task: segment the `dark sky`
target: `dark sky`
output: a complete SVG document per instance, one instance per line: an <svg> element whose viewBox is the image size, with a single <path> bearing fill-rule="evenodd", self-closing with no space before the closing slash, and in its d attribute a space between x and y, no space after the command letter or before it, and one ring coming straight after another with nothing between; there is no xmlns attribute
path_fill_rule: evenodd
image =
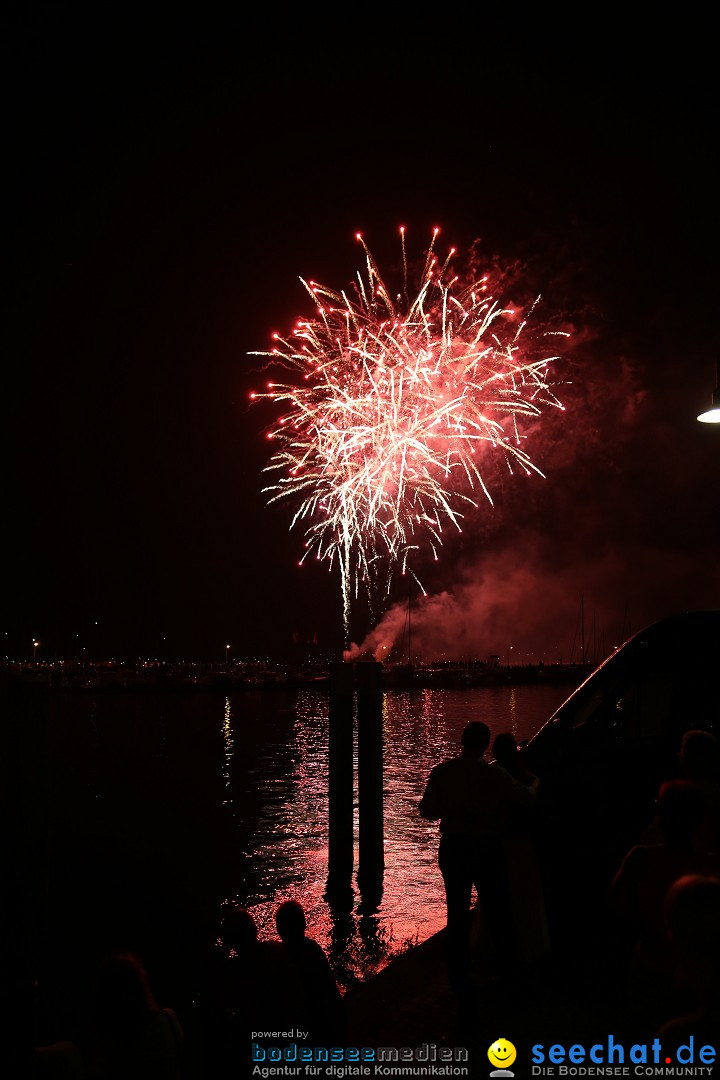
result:
<svg viewBox="0 0 720 1080"><path fill-rule="evenodd" d="M695 422L715 388L718 332L717 96L710 53L698 31L666 27L558 38L554 26L493 25L477 15L403 32L387 26L347 27L315 8L280 26L274 14L234 23L211 6L189 11L59 4L11 5L3 17L6 303L4 362L4 532L9 540L2 604L7 656L24 658L38 637L41 655L209 656L280 653L316 634L320 652L336 653L342 642L339 580L320 565L297 569L302 536L288 533L289 508L267 508L261 490L272 405L247 406L257 379L250 353L309 311L299 275L342 289L361 265L354 233L362 230L382 269L398 262L398 225L408 226L408 247L421 255L436 224L442 229L439 245L525 263L527 283L576 330L567 349L565 415L548 419L540 439L545 480L507 482L461 537L448 540L445 560L422 577L430 596L418 613L418 645L428 654L570 653L580 604L604 644L672 610L720 605L718 473L720 430ZM373 627L368 612L358 603L352 629L356 641Z"/></svg>

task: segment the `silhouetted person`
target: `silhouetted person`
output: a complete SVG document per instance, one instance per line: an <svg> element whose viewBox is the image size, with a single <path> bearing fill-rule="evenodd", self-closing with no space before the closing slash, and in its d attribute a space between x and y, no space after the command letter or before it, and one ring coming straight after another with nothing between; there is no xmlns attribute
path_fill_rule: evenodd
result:
<svg viewBox="0 0 720 1080"><path fill-rule="evenodd" d="M276 927L284 948L297 969L302 989L305 1012L310 1033L308 1039L310 1044L326 1045L339 1043L344 1035L344 1014L342 998L328 960L321 946L306 935L306 918L302 907L298 902L290 900L278 906L275 917Z"/></svg>
<svg viewBox="0 0 720 1080"><path fill-rule="evenodd" d="M608 897L610 907L624 922L635 943L628 981L629 1004L640 1020L656 1024L663 1019L662 1012L673 1006L672 981L673 963L663 915L663 905L673 883L686 874L715 874L720 868L720 863L714 856L695 850L694 839L704 811L703 795L695 785L679 778L662 784L658 799L658 819L662 840L659 844L634 846L626 855L610 887Z"/></svg>
<svg viewBox="0 0 720 1080"><path fill-rule="evenodd" d="M496 763L502 767L515 779L527 786L531 786L536 777L534 773L525 765L514 735L510 731L497 734L492 745L492 753Z"/></svg>
<svg viewBox="0 0 720 1080"><path fill-rule="evenodd" d="M440 820L439 866L445 885L447 909L447 952L450 981L455 992L462 1000L473 992L470 963L469 914L473 885L476 890L490 931L495 956L501 957L500 968L507 972L516 958L516 945L511 915L504 840L509 826L511 807L533 805L539 784L535 779L530 786L519 783L501 768L491 766L483 760L490 741L490 730L484 723L475 721L466 726L461 739L463 750L461 755L435 766L430 775L419 809L421 816L430 821Z"/></svg>
<svg viewBox="0 0 720 1080"><path fill-rule="evenodd" d="M702 792L704 803L703 816L694 839L694 845L700 851L710 852L720 855L720 743L711 732L701 729L691 729L683 734L678 759L680 777L694 783ZM657 812L654 819L642 835L642 843L656 843L661 841L661 832Z"/></svg>
<svg viewBox="0 0 720 1080"><path fill-rule="evenodd" d="M550 954L550 942L544 895L534 839L534 828L537 816L535 805L513 805L508 810L508 822L504 841L506 852L509 891L518 958L529 965L545 958ZM499 733L493 742L492 751L496 766L501 767L518 782L531 789L538 777L524 764L513 733Z"/></svg>
<svg viewBox="0 0 720 1080"><path fill-rule="evenodd" d="M664 910L667 933L673 949L675 964L675 980L684 1010L663 1025L658 1034L663 1046L675 1050L679 1044L687 1044L689 1035L694 1035L696 1049L709 1042L716 1046L720 1025L720 878L688 874L675 882L668 893Z"/></svg>
<svg viewBox="0 0 720 1080"><path fill-rule="evenodd" d="M117 954L108 958L99 971L95 985L93 1038L88 1063L88 1075L95 1080L177 1080L181 1075L183 1032L174 1011L160 1007L151 990L147 975L140 960L134 955Z"/></svg>
<svg viewBox="0 0 720 1080"><path fill-rule="evenodd" d="M701 729L693 729L684 734L681 741L680 758L681 775L697 785L702 793L704 801L704 813L695 839L696 845L700 850L720 855L720 743L712 733Z"/></svg>
<svg viewBox="0 0 720 1080"><path fill-rule="evenodd" d="M259 941L255 922L249 911L239 906L230 906L225 910L221 925L221 942L200 1003L203 1049L206 1068L213 1078L240 1076L247 1065L252 1040L261 1044L268 1039L258 1034L253 1040L252 1032L284 1031L304 1025L304 1010L297 1005L302 999L301 984L296 970L280 942ZM276 1038L269 1041L276 1044L283 1040Z"/></svg>

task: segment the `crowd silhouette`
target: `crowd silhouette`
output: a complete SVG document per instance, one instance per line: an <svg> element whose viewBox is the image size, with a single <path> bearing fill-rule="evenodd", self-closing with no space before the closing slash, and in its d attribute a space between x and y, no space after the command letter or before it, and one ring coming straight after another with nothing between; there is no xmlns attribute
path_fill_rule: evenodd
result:
<svg viewBox="0 0 720 1080"><path fill-rule="evenodd" d="M547 1000L565 979L564 993L586 998L588 1009L636 1038L658 1034L670 1045L694 1037L712 1042L720 1029L720 749L713 733L699 729L684 732L655 799L644 807L644 825L626 851L583 853L596 860L596 880L604 883L598 894L556 915L557 885L549 878L544 853L564 837L543 799L543 777L535 772L510 732L499 732L493 740L486 724L475 720L464 728L458 754L433 768L418 809L423 818L440 823L438 860L447 898L446 959L448 980L460 1016L474 1016L490 994L505 994L504 1001ZM307 1045L344 1046L348 1029L346 1001L324 949L308 935L305 911L296 899L275 908L275 936L262 941L251 910L233 904L225 907L202 967L195 972L192 998L168 1002L154 992L155 975L132 950L116 952L101 958L83 1006L81 1023L70 1033L43 1030L33 1018L37 988L14 976L10 967L3 972L3 1012L13 1029L4 1046L10 1076L87 1080L221 1080L246 1074L251 1043L281 1045L301 1036ZM572 875L573 850L562 850Z"/></svg>
<svg viewBox="0 0 720 1080"><path fill-rule="evenodd" d="M554 803L543 803L543 785L510 732L499 732L492 744L492 763L485 761L490 736L486 726L473 721L463 732L460 754L432 770L419 810L422 816L440 822L439 867L446 887L448 976L461 1008L478 1011L502 989L517 1006L530 991L541 999L563 982L566 1000L582 995L590 1014L637 1038L661 1031L680 1038L694 1026L708 1032L717 1024L719 1003L720 863L720 771L717 739L709 730L686 730L655 799L641 807L639 820L646 822L628 850L582 843L581 822L567 822L573 804L565 804L565 820L553 820ZM574 867L589 867L593 890L584 889L586 879ZM476 905L470 914L471 883L475 887ZM500 787L492 770L505 774L505 783ZM550 873L542 855L551 850Z"/></svg>
<svg viewBox="0 0 720 1080"><path fill-rule="evenodd" d="M107 955L98 966L79 1033L72 1039L36 1042L31 1022L27 1031L9 1042L6 1063L11 1064L13 1077L43 1077L73 1080L183 1080L190 1077L215 1080L246 1075L252 1042L259 1046L288 1044L301 1038L309 1045L342 1045L345 1031L344 1002L326 955L320 945L307 935L304 909L297 901L286 901L276 911L277 940L260 940L251 911L232 904L223 911L216 943L209 953L192 1002L186 1002L184 1014L158 1003L141 958L131 953Z"/></svg>

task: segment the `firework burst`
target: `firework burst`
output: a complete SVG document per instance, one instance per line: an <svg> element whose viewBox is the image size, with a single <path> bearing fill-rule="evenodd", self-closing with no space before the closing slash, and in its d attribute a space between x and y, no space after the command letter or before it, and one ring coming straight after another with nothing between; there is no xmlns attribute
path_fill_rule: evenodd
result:
<svg viewBox="0 0 720 1080"><path fill-rule="evenodd" d="M301 278L316 307L315 317L299 321L287 339L275 334L275 348L259 353L292 374L292 381L268 383L266 392L250 395L285 404L285 411L267 437L279 443L266 468L274 481L265 488L271 502L289 498L296 507L291 526L304 528L306 554L339 566L347 639L351 600L364 586L372 606L375 595L386 595L396 569L416 575L411 564L430 554L436 559L447 526L460 530L465 512L478 509L479 500L493 504L485 478L493 460L502 460L510 470L543 475L524 450L518 421L535 420L545 405L562 408L549 383L549 368L556 356L540 355L523 332L539 297L525 314L490 296L487 275L462 285L450 270L454 248L441 265L434 251L436 229L412 300L409 296L405 237L402 229L403 291L393 298L360 234L366 264L350 291L339 292Z"/></svg>

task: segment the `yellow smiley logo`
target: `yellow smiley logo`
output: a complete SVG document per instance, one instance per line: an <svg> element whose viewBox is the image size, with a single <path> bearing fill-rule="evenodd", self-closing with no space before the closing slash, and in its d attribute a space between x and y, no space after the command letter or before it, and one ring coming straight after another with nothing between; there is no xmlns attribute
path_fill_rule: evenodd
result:
<svg viewBox="0 0 720 1080"><path fill-rule="evenodd" d="M507 1068L513 1064L517 1056L515 1046L505 1038L499 1038L489 1048L488 1053L488 1057L491 1064L499 1068Z"/></svg>

